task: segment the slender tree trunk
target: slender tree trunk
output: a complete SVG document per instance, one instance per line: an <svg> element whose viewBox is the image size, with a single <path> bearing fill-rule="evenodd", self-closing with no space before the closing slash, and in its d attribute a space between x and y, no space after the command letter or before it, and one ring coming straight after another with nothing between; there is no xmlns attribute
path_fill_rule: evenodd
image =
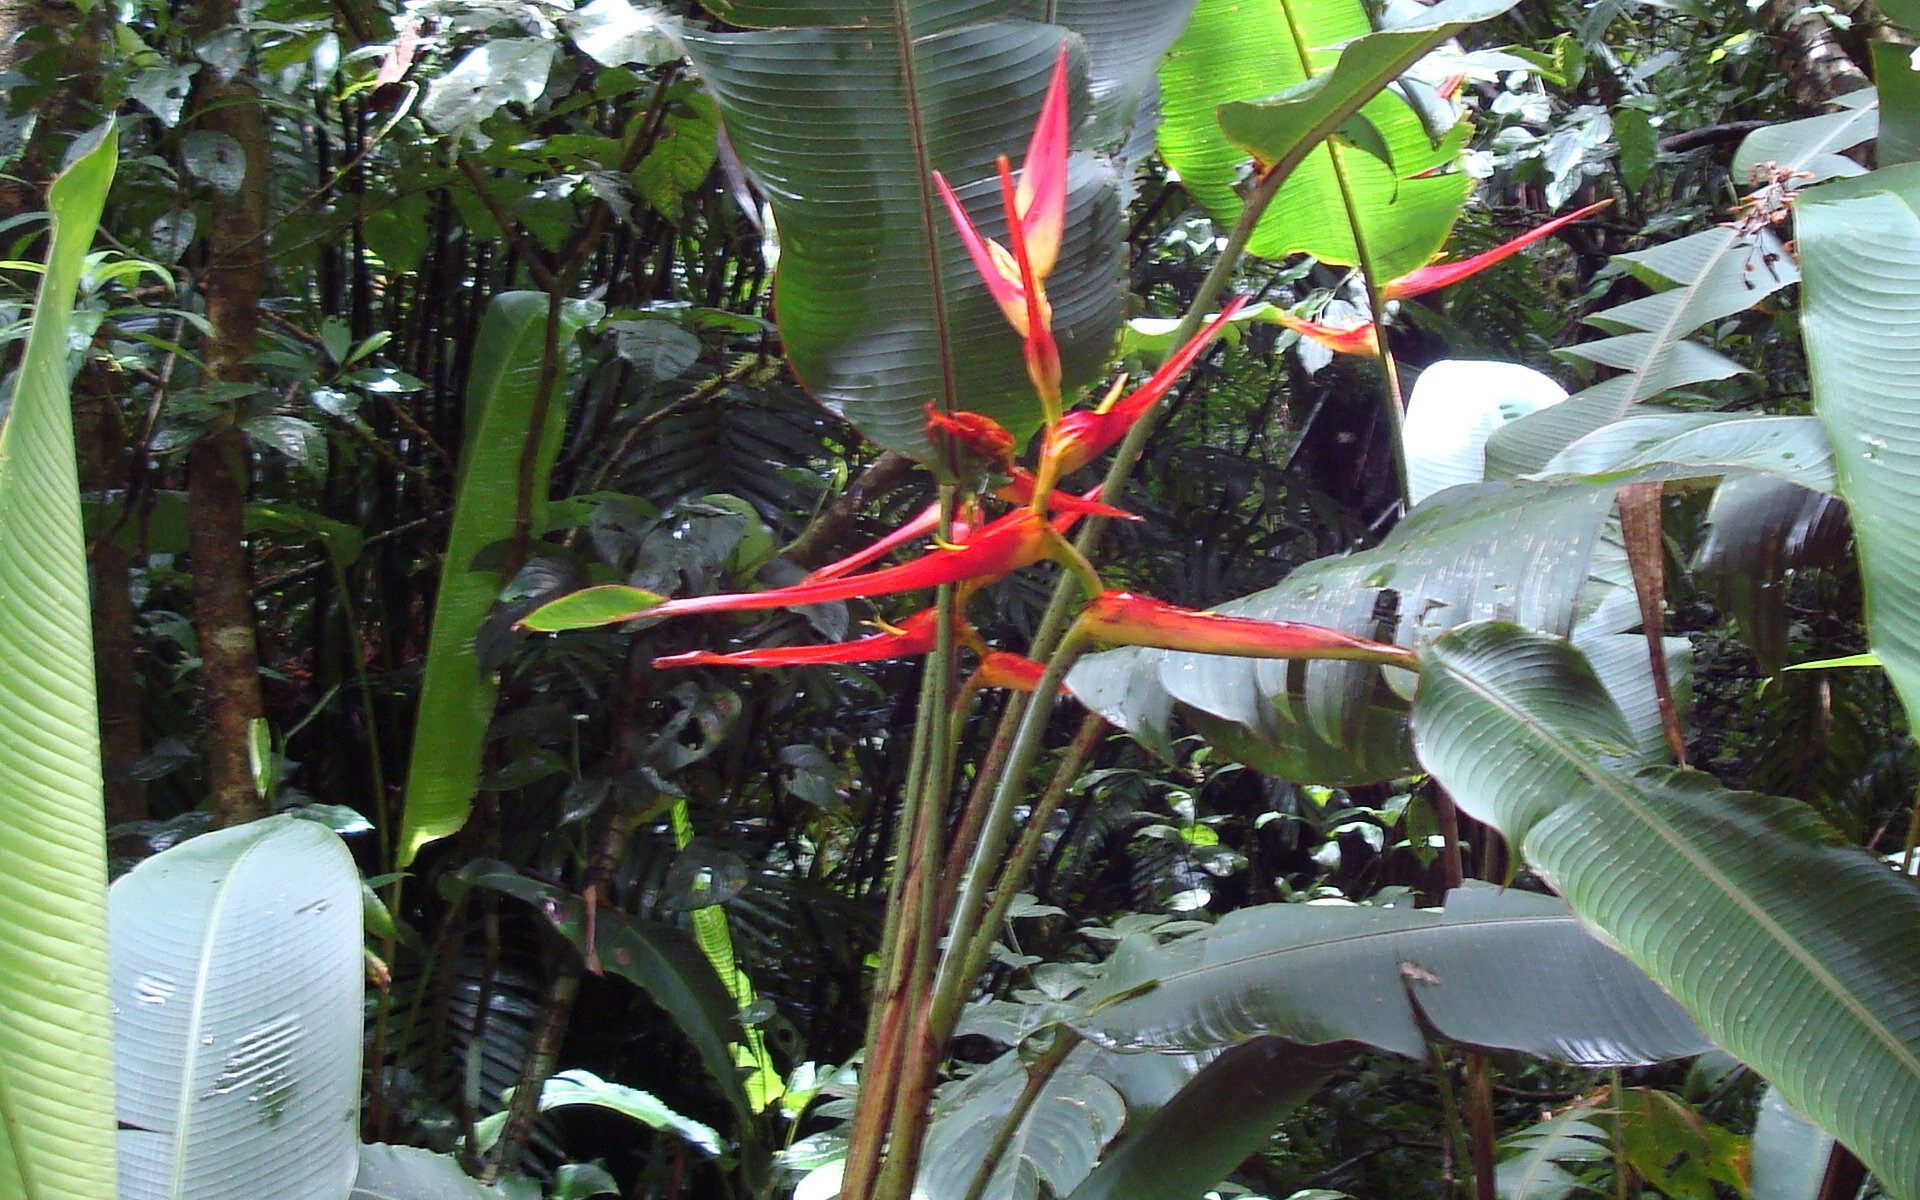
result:
<svg viewBox="0 0 1920 1200"><path fill-rule="evenodd" d="M189 456L189 510L195 627L202 658L205 771L217 825L226 826L266 816L266 802L254 786L248 752L251 723L263 715L248 556L243 541L249 458L246 436L230 424L197 444ZM212 188L204 280L207 319L213 330L205 356L210 379L219 382L251 382L264 283L268 151L264 115L257 91L243 69L224 81L211 66L203 66L194 83L194 128L228 137L246 163L242 184L231 194ZM201 8L195 28L204 36L237 23L235 0L211 0Z"/></svg>
<svg viewBox="0 0 1920 1200"><path fill-rule="evenodd" d="M133 557L111 537L94 542L89 551L95 668L108 825L145 819L148 814L143 784L131 771L142 750L133 603L129 592ZM115 392L115 378L100 360L88 362L72 389L79 480L83 490L98 493L127 484L128 435Z"/></svg>

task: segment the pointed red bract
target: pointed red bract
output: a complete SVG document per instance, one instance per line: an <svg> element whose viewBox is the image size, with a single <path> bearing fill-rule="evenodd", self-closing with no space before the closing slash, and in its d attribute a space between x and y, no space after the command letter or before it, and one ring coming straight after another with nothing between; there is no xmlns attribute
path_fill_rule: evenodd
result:
<svg viewBox="0 0 1920 1200"><path fill-rule="evenodd" d="M1457 262L1436 264L1420 268L1385 284L1380 293L1383 300L1408 299L1446 287L1489 267L1567 225L1591 215L1611 205L1614 201L1606 199L1549 221L1493 249Z"/></svg>
<svg viewBox="0 0 1920 1200"><path fill-rule="evenodd" d="M1129 429L1157 403L1247 302L1245 297L1235 297L1201 330L1176 350L1142 386L1106 411L1080 410L1067 414L1056 429L1049 433L1042 453L1053 455L1058 476L1070 475L1119 442Z"/></svg>
<svg viewBox="0 0 1920 1200"><path fill-rule="evenodd" d="M695 651L653 659L653 667L660 669L703 665L753 667L858 663L910 657L931 652L938 640L938 609L928 609L908 617L895 628L853 641L832 644L773 647L729 653Z"/></svg>
<svg viewBox="0 0 1920 1200"><path fill-rule="evenodd" d="M1049 87L1035 131L1022 164L1019 185L1015 195L1015 209L1035 277L1045 279L1053 269L1063 237L1066 206L1069 147L1068 110L1068 67L1067 46L1061 43Z"/></svg>
<svg viewBox="0 0 1920 1200"><path fill-rule="evenodd" d="M980 686L1030 693L1037 689L1044 674L1045 665L1013 653L994 650L983 655L976 669L976 680ZM1067 691L1063 683L1061 692Z"/></svg>
<svg viewBox="0 0 1920 1200"><path fill-rule="evenodd" d="M1380 347L1376 327L1372 322L1363 322L1350 327L1338 328L1298 318L1282 311L1277 318L1284 326L1336 352L1366 357L1380 357Z"/></svg>
<svg viewBox="0 0 1920 1200"><path fill-rule="evenodd" d="M904 564L868 572L760 592L719 594L671 600L646 611L648 617L668 617L712 612L762 610L900 593L971 581L989 583L1048 556L1057 544L1054 538L1080 518L1078 513L1063 514L1046 521L1028 509L1020 509L989 524L954 549L938 549ZM1087 497L1097 500L1098 488Z"/></svg>
<svg viewBox="0 0 1920 1200"><path fill-rule="evenodd" d="M1100 641L1201 653L1272 659L1326 659L1370 662L1417 669L1417 656L1408 648L1368 640L1337 630L1304 623L1264 621L1193 610L1127 592L1109 591L1088 603L1075 624L1079 631Z"/></svg>

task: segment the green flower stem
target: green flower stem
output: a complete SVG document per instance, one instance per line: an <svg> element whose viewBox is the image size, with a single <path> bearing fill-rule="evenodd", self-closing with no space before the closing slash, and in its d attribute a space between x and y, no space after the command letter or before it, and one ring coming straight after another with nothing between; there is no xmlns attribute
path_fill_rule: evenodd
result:
<svg viewBox="0 0 1920 1200"><path fill-rule="evenodd" d="M984 968L994 942L1038 854L1045 835L1073 783L1106 730L1107 722L1099 714L1090 712L1084 717L1079 731L1064 752L1045 791L1027 821L1015 849L998 875L992 901L966 948L966 955L960 966L961 978L976 979Z"/></svg>
<svg viewBox="0 0 1920 1200"><path fill-rule="evenodd" d="M1044 744L1046 729L1065 676L1086 645L1085 639L1071 631L1054 651L1030 701L1025 705L1005 768L998 777L991 806L983 822L957 896L948 941L934 983L930 1029L934 1046L945 1046L973 977L964 969L980 925L990 881L995 877L1015 809L1025 790L1025 782Z"/></svg>

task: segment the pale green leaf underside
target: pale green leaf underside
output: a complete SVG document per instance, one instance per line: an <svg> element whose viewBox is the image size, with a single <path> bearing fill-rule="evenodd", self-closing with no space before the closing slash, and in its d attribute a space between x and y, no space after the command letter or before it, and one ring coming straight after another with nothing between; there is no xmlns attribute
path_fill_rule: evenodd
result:
<svg viewBox="0 0 1920 1200"><path fill-rule="evenodd" d="M281 815L194 838L145 861L113 885L110 900L122 1200L292 1200L343 1195L357 1164L363 977L360 878L340 838L318 822Z"/></svg>
<svg viewBox="0 0 1920 1200"><path fill-rule="evenodd" d="M114 1194L114 1137L106 933L104 819L88 588L69 406L68 329L76 287L118 161L112 130L53 183L49 196L54 236L9 415L0 429L0 718L0 928L7 931L10 956L0 975L0 1194L30 1200L108 1200Z"/></svg>
<svg viewBox="0 0 1920 1200"><path fill-rule="evenodd" d="M1808 806L1777 797L1726 791L1705 774L1632 766L1626 724L1585 663L1567 643L1508 625L1485 623L1454 630L1426 650L1414 722L1421 760L1467 812L1495 826L1580 915L1677 998L1713 1040L1763 1073L1791 1103L1855 1148L1896 1197L1920 1193L1920 1006L1920 892L1872 857L1843 843Z"/></svg>

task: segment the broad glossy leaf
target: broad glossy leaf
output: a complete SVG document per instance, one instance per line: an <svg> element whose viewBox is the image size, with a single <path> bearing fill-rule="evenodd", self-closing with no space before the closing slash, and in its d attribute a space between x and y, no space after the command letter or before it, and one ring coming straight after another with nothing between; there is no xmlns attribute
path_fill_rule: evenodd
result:
<svg viewBox="0 0 1920 1200"><path fill-rule="evenodd" d="M1778 797L1727 791L1703 773L1634 766L1626 724L1584 660L1566 643L1509 625L1483 622L1434 641L1425 654L1414 723L1421 759L1467 813L1494 826L1581 916L1669 991L1716 1042L1766 1076L1790 1102L1852 1146L1897 1197L1920 1195L1920 1129L1910 1117L1920 1109L1920 947L1910 933L1920 922L1920 891L1864 852L1847 845L1808 806Z"/></svg>
<svg viewBox="0 0 1920 1200"><path fill-rule="evenodd" d="M1642 411L1591 432L1558 452L1533 479L1579 479L1596 483L1615 483L1688 480L1761 471L1815 491L1830 493L1836 489L1831 446L1819 424L1811 417L1659 411Z"/></svg>
<svg viewBox="0 0 1920 1200"><path fill-rule="evenodd" d="M1358 1048L1348 1045L1298 1046L1276 1038L1259 1038L1223 1051L1174 1097L1117 1141L1090 1175L1070 1195L1067 1200L1127 1200L1149 1196L1159 1200L1190 1200L1206 1193L1244 1161L1269 1143L1277 1122L1315 1092L1323 1081Z"/></svg>
<svg viewBox="0 0 1920 1200"><path fill-rule="evenodd" d="M1920 164L1906 164L1808 190L1798 205L1796 227L1807 273L1803 323L1817 414L1832 440L1842 496L1847 500L1858 540L1870 637L1910 715L1920 711L1920 544L1913 535L1915 514L1920 511L1920 314L1915 313L1914 296L1920 293Z"/></svg>
<svg viewBox="0 0 1920 1200"><path fill-rule="evenodd" d="M1498 431L1488 445L1489 476L1499 477L1539 472L1558 451L1671 389L1728 376L1744 368L1729 358L1685 339L1701 326L1746 310L1800 278L1798 269L1773 232L1751 237L1734 228L1718 227L1617 259L1657 293L1592 314L1586 320L1615 336L1570 347L1561 353L1624 371L1576 394L1567 402ZM1736 179L1763 162L1784 170L1830 171L1834 161L1859 169L1839 153L1873 136L1875 117L1870 108L1849 110L1770 127L1748 136L1735 157Z"/></svg>
<svg viewBox="0 0 1920 1200"><path fill-rule="evenodd" d="M430 632L397 855L399 865L408 864L423 845L456 832L465 822L480 781L482 752L498 686L492 676L480 668L475 639L505 581L498 570L473 566L482 549L511 536L516 518L522 453L529 439L536 440L530 493L532 529L543 528L550 475L566 425L568 386L562 370L544 414L537 409L548 300L543 292L508 292L495 296L483 316L476 339L466 399L467 441L462 453L451 528ZM570 301L561 312L559 345L568 353L575 333L599 315L598 304Z"/></svg>
<svg viewBox="0 0 1920 1200"><path fill-rule="evenodd" d="M1416 11L1411 19L1353 39L1340 49L1333 67L1267 99L1221 103L1216 115L1223 134L1265 167L1293 159L1340 130L1359 110L1429 52L1470 25L1500 15L1518 0L1448 0Z"/></svg>
<svg viewBox="0 0 1920 1200"><path fill-rule="evenodd" d="M122 1200L305 1200L346 1194L357 1168L363 978L361 883L352 857L338 837L318 823L283 815L195 837L145 861L114 884L109 898Z"/></svg>
<svg viewBox="0 0 1920 1200"><path fill-rule="evenodd" d="M1715 603L1738 622L1742 636L1767 671L1779 670L1785 663L1790 615L1786 589L1796 570L1835 566L1842 560L1849 545L1850 528L1845 507L1838 499L1771 476L1727 479L1716 491L1707 515L1708 533L1697 552L1692 568Z"/></svg>
<svg viewBox="0 0 1920 1200"><path fill-rule="evenodd" d="M688 33L687 46L721 109L733 147L767 192L781 232L777 314L788 357L808 390L874 441L925 461L935 454L925 435L925 405L989 414L1023 439L1039 425L1040 410L1023 366L1020 343L968 260L930 178L938 170L952 183L985 235L1005 237L994 159L1025 152L1062 40L1081 50L1067 30L1026 19L1031 9L1012 0L911 0L898 4L739 3L720 7L728 20L769 28L730 34ZM1121 215L1115 179L1103 162L1084 150L1071 158L1066 240L1047 288L1069 389L1087 384L1102 370L1119 324ZM1074 123L1087 116L1085 55L1077 52Z"/></svg>
<svg viewBox="0 0 1920 1200"><path fill-rule="evenodd" d="M1265 1035L1310 1044L1352 1040L1415 1058L1426 1054L1426 1026L1451 1040L1586 1065L1629 1065L1700 1053L1713 1047L1682 1009L1634 965L1589 934L1571 911L1553 897L1478 887L1452 891L1445 910L1270 904L1235 911L1201 934L1116 956L1101 985L1107 995L1123 997L1070 1022L1093 1040L1117 1049L1172 1050L1218 1047Z"/></svg>
<svg viewBox="0 0 1920 1200"><path fill-rule="evenodd" d="M1455 624L1496 615L1562 634L1573 632L1611 496L1607 488L1490 484L1448 490L1422 504L1375 549L1309 564L1272 589L1218 607L1221 612L1264 619L1305 621L1415 648ZM1272 774L1318 783L1356 783L1389 778L1414 768L1400 673L1342 662L1289 663L1151 650L1118 650L1083 659L1069 676L1069 687L1086 703L1128 731L1161 737L1172 710L1151 701L1157 690L1179 704L1198 729L1228 753Z"/></svg>
<svg viewBox="0 0 1920 1200"><path fill-rule="evenodd" d="M1250 154L1221 128L1219 106L1236 102L1259 102L1333 68L1340 46L1374 33L1360 0L1307 3L1289 0L1203 0L1160 70L1163 108L1160 150L1189 193L1224 228L1234 223L1243 205L1236 188ZM1418 114L1398 95L1378 94L1359 110L1385 143L1391 164L1353 147L1323 146L1308 156L1273 201L1248 246L1254 255L1276 258L1304 252L1331 263L1358 264L1358 249L1335 168L1335 154L1348 179L1374 271L1383 281L1423 266L1440 250L1471 185L1464 173L1448 169L1456 162L1469 130L1462 124L1434 146ZM1375 88L1379 65L1392 56L1387 42L1361 51L1370 67L1348 72L1357 87ZM1329 112L1350 102L1336 83L1299 100ZM1277 131L1290 126L1285 116L1272 118L1276 132L1249 139L1281 144ZM1258 124L1248 109L1235 109L1236 128ZM1306 120L1296 132L1319 129L1320 120ZM1478 12L1480 7L1466 3L1452 12Z"/></svg>
<svg viewBox="0 0 1920 1200"><path fill-rule="evenodd" d="M108 1000L104 818L88 585L69 403L68 334L75 292L117 162L117 143L112 128L53 182L49 196L53 233L31 330L0 436L0 663L0 855L0 927L8 931L8 962L0 981L0 1127L0 1193L28 1200L106 1200L114 1194L112 1078Z"/></svg>

